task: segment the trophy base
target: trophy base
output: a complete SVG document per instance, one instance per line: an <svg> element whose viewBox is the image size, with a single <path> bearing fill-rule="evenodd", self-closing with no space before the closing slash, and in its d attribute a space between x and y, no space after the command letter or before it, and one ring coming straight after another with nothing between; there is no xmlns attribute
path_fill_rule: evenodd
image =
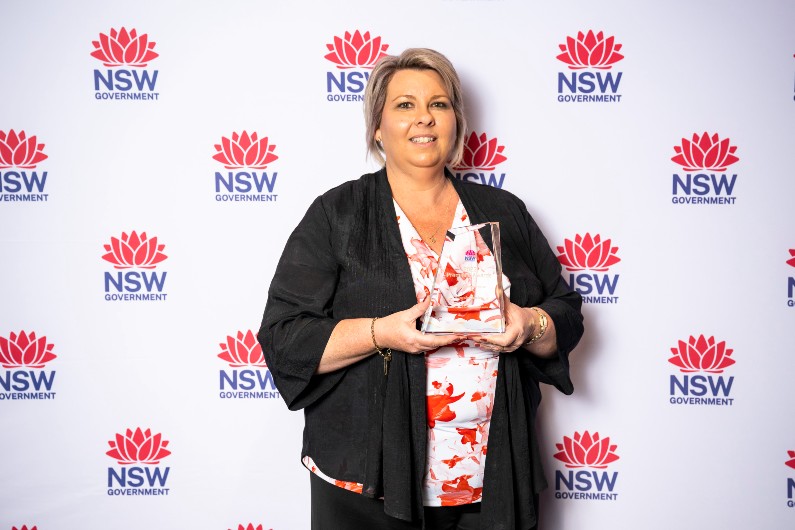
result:
<svg viewBox="0 0 795 530"><path fill-rule="evenodd" d="M436 334L475 334L498 333L504 332L504 322L500 308L493 308L485 309L481 306L448 307L444 308L437 306L423 322L422 332Z"/></svg>

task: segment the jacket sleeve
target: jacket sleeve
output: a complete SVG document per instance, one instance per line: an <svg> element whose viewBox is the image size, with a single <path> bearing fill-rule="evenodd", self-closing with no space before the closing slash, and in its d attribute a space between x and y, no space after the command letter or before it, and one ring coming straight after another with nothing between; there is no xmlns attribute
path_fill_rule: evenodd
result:
<svg viewBox="0 0 795 530"><path fill-rule="evenodd" d="M310 207L302 220L288 239L269 289L267 302L258 336L266 362L273 376L274 381L289 409L296 410L310 405L335 386L345 373L345 369L321 375L315 373L331 333L338 322L332 315L332 304L339 276L338 263L332 250L332 227L323 205L322 197L318 197Z"/></svg>
<svg viewBox="0 0 795 530"><path fill-rule="evenodd" d="M565 394L572 394L573 386L569 376L569 368L568 355L578 343L584 331L583 316L581 312L582 300L580 294L570 289L563 279L561 265L538 226L527 211L523 208L526 229L529 236L529 251L531 264L543 287L544 299L537 306L546 311L554 322L558 350L557 355L550 358L541 358L532 355L527 356L531 361L530 369L541 382L554 385Z"/></svg>

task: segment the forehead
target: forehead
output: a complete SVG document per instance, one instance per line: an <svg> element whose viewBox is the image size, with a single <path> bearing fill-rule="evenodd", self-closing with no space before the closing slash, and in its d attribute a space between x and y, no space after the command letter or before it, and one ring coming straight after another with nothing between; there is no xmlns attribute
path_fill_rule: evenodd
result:
<svg viewBox="0 0 795 530"><path fill-rule="evenodd" d="M440 95L450 97L441 76L436 71L428 69L403 69L395 72L392 77L387 87L387 94L389 99L403 95L419 96L417 95L436 96Z"/></svg>

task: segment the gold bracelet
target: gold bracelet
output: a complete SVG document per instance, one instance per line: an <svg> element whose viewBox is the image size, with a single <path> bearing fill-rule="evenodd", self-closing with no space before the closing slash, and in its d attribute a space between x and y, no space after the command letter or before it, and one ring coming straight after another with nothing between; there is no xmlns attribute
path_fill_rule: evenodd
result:
<svg viewBox="0 0 795 530"><path fill-rule="evenodd" d="M546 332L548 325L548 320L546 314L536 307L529 308L533 310L539 315L540 326L540 330L525 343L527 344L531 344L535 342L541 338Z"/></svg>
<svg viewBox="0 0 795 530"><path fill-rule="evenodd" d="M390 348L386 348L382 349L378 345L375 338L374 327L376 321L380 317L374 317L371 322L371 336L373 344L377 353L382 356L384 364L384 375L386 376L388 373L388 365L392 358L392 351Z"/></svg>

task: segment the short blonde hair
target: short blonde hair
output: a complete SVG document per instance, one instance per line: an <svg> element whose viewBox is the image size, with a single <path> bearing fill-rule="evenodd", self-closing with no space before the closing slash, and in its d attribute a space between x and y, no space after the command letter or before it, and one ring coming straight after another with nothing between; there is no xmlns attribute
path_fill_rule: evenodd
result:
<svg viewBox="0 0 795 530"><path fill-rule="evenodd" d="M466 120L464 114L464 106L460 80L451 62L443 55L435 50L424 48L409 48L398 56L386 56L376 64L371 74L365 91L364 110L366 125L366 137L368 152L381 164L385 163L383 148L375 141L375 132L380 128L382 115L386 100L387 88L393 76L397 71L409 69L424 70L432 70L440 76L451 101L456 120L456 138L449 163L452 167L462 160L466 128Z"/></svg>

